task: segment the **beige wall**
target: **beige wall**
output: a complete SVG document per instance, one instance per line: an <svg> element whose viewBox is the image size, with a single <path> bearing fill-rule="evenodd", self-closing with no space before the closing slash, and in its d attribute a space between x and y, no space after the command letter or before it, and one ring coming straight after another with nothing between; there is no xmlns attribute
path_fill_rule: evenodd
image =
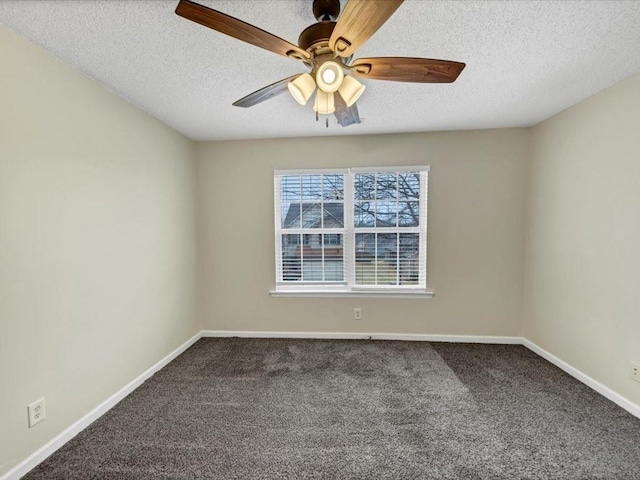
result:
<svg viewBox="0 0 640 480"><path fill-rule="evenodd" d="M190 141L10 31L0 26L0 475L8 470L191 337L200 329L195 316L194 191L194 149ZM47 418L32 429L27 428L27 404L41 397L46 397Z"/></svg>
<svg viewBox="0 0 640 480"><path fill-rule="evenodd" d="M523 268L524 198L524 172L529 134L523 129L460 132L204 143L198 145L199 236L201 243L199 254L200 276L200 314L204 329L259 331L402 333L481 335L520 335ZM273 170L293 168L333 168L337 167L430 164L428 226L428 285L437 294L433 299L327 298L271 298L269 292L274 286ZM353 307L362 307L363 321L353 321Z"/></svg>
<svg viewBox="0 0 640 480"><path fill-rule="evenodd" d="M628 79L539 124L533 129L532 152L528 173L528 198L524 336L586 374L640 405L640 384L628 378L629 361L640 363L640 171L640 73Z"/></svg>

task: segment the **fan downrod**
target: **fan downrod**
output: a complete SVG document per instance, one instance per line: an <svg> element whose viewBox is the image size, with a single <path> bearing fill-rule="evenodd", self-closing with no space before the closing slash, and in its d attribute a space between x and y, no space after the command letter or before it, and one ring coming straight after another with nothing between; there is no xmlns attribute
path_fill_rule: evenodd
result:
<svg viewBox="0 0 640 480"><path fill-rule="evenodd" d="M314 16L318 22L329 21L335 22L339 15L340 11L340 0L313 0L313 12Z"/></svg>

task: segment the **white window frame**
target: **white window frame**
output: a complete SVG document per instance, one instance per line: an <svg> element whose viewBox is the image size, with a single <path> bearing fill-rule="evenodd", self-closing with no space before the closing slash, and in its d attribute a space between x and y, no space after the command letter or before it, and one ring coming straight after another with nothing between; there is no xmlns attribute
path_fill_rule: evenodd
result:
<svg viewBox="0 0 640 480"><path fill-rule="evenodd" d="M427 220L428 198L428 176L430 168L427 164L397 167L365 167L342 169L320 169L274 170L275 246L275 266L276 286L270 293L273 297L286 296L375 296L411 298L420 297L432 298L435 294L427 288ZM322 234L343 233L343 247L344 281L340 282L281 281L282 275L282 234L309 234L308 229L298 229L282 228L281 177L285 175L330 175L333 174L344 174L344 228L314 228L313 233ZM353 186L355 175L364 173L407 172L420 172L420 203L419 227L392 227L388 228L374 227L354 227L353 211L354 209ZM355 241L356 233L399 233L419 233L419 257L420 261L418 285L358 285L354 284L355 272Z"/></svg>

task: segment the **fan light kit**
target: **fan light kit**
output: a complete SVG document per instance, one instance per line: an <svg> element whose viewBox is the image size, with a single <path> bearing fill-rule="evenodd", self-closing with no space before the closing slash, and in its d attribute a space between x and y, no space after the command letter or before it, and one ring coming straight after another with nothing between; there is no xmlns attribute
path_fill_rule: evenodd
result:
<svg viewBox="0 0 640 480"><path fill-rule="evenodd" d="M313 109L318 113L327 115L335 112L334 96L320 89L318 89L316 96L315 103Z"/></svg>
<svg viewBox="0 0 640 480"><path fill-rule="evenodd" d="M392 15L404 0L349 0L340 14L340 0L312 0L313 13L317 21L302 31L296 45L238 19L188 0L180 0L175 14L197 23L245 42L304 63L311 72L291 76L260 89L233 103L234 107L251 107L282 93L288 89L293 98L301 105L305 105L316 92L313 109L317 115L335 115L340 125L345 126L360 123L356 102L365 90L365 86L354 77L392 81L423 83L453 83L465 67L464 63L442 60L407 57L376 57L351 60L355 51L367 41Z"/></svg>
<svg viewBox="0 0 640 480"><path fill-rule="evenodd" d="M302 105L305 105L314 92L316 88L315 82L310 74L306 73L299 76L287 84L289 91L295 100Z"/></svg>
<svg viewBox="0 0 640 480"><path fill-rule="evenodd" d="M338 90L342 83L344 77L344 73L341 67L342 66L334 61L327 60L318 67L316 74L316 83L320 89L327 93L333 93Z"/></svg>

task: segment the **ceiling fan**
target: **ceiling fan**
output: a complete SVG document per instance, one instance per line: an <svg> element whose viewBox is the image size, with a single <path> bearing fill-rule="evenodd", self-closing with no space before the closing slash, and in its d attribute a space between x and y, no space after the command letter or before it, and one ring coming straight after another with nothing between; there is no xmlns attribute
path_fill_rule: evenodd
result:
<svg viewBox="0 0 640 480"><path fill-rule="evenodd" d="M175 12L180 16L245 42L304 63L310 69L310 73L297 74L281 80L256 91L234 102L234 106L251 107L288 90L298 103L305 105L317 89L313 110L318 114L329 115L333 113L342 127L360 122L356 102L366 87L353 77L404 82L431 83L449 83L454 82L465 67L464 63L442 60L406 57L377 57L352 60L354 52L361 46L386 22L404 0L349 0L340 14L340 0L313 0L313 13L317 21L302 31L296 45L243 21L189 0L180 0Z"/></svg>

